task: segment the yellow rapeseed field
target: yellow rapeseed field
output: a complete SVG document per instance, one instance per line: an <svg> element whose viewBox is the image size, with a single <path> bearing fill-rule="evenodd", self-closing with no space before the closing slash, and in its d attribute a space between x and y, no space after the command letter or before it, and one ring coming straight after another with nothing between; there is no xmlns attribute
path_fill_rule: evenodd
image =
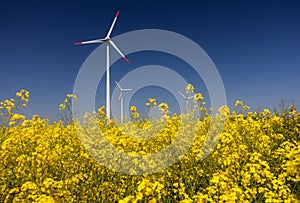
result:
<svg viewBox="0 0 300 203"><path fill-rule="evenodd" d="M41 119L37 114L28 119L20 113L21 108L26 108L29 98L29 92L25 90L16 93L16 99L8 99L0 103L0 202L118 202L122 203L129 202L268 202L300 202L300 116L294 109L283 115L276 115L267 110L260 112L251 112L249 107L240 101L235 102L236 108L232 110L227 107L222 107L222 113L226 115L223 130L213 151L203 160L199 158L203 150L207 132L213 117L205 107L201 93L195 94L194 102L196 111L201 114L200 119L190 119L189 115L195 112L183 115L169 115L168 104L158 104L154 98L150 98L146 105L150 108L158 106L163 116L158 120L141 119L136 107L131 107L132 121L121 124L106 119L103 106L91 115L87 114L84 121L75 120L69 114L72 102L78 98L70 93L59 107L62 117L60 121L52 123L47 119ZM137 175L127 175L110 169L92 157L103 156L96 151L104 146L102 140L97 138L97 134L103 134L108 142L122 152L134 155L144 155L158 152L168 147L177 136L179 130L184 134L195 132L194 142L185 154L177 161L169 167L156 173ZM108 156L114 163L118 163L118 157L108 151L103 155ZM159 162L144 167L159 167ZM187 90L194 91L190 85Z"/></svg>

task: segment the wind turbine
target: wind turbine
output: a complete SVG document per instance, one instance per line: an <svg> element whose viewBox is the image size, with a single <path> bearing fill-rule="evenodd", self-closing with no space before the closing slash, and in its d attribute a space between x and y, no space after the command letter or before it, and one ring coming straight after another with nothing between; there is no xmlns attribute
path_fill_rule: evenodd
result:
<svg viewBox="0 0 300 203"><path fill-rule="evenodd" d="M97 43L106 43L106 51L107 55L106 62L106 115L109 120L110 118L110 77L110 73L109 69L110 65L109 51L109 46L111 45L123 58L128 64L129 62L129 61L125 56L119 49L116 45L111 39L110 36L111 34L117 19L119 14L119 11L117 11L116 15L108 32L105 38L101 39L98 39L87 41L73 43L76 45L86 44Z"/></svg>
<svg viewBox="0 0 300 203"><path fill-rule="evenodd" d="M117 81L115 81L116 84L120 90L119 100L118 100L121 104L121 122L122 124L124 120L124 116L123 103L123 95L125 91L131 91L134 89L123 89Z"/></svg>
<svg viewBox="0 0 300 203"><path fill-rule="evenodd" d="M184 95L179 91L178 93L185 99L186 103L186 113L188 113L188 108L189 100L195 97L193 96L189 96L189 97Z"/></svg>

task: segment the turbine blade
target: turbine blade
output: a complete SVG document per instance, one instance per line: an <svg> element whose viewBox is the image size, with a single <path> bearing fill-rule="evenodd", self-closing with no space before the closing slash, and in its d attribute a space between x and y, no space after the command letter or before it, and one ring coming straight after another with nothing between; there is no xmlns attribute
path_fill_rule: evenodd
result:
<svg viewBox="0 0 300 203"><path fill-rule="evenodd" d="M114 27L114 26L119 14L119 11L117 11L116 15L110 28L107 34L106 38L109 38Z"/></svg>
<svg viewBox="0 0 300 203"><path fill-rule="evenodd" d="M95 39L97 40L93 40L81 42L76 42L73 44L78 45L84 44L97 43L102 43L103 42L102 39Z"/></svg>
<svg viewBox="0 0 300 203"><path fill-rule="evenodd" d="M121 91L122 89L118 82L116 80L115 82L116 84Z"/></svg>
<svg viewBox="0 0 300 203"><path fill-rule="evenodd" d="M186 99L186 96L184 95L179 91L178 92L179 94Z"/></svg>
<svg viewBox="0 0 300 203"><path fill-rule="evenodd" d="M112 40L107 41L112 45L115 49L123 58L128 64L129 62L129 61L124 55L118 48Z"/></svg>
<svg viewBox="0 0 300 203"><path fill-rule="evenodd" d="M193 96L191 96L186 99L191 99L195 97Z"/></svg>
<svg viewBox="0 0 300 203"><path fill-rule="evenodd" d="M134 89L121 89L124 91L132 91Z"/></svg>
<svg viewBox="0 0 300 203"><path fill-rule="evenodd" d="M123 94L121 91L119 97L118 101L119 103L121 99L123 95Z"/></svg>

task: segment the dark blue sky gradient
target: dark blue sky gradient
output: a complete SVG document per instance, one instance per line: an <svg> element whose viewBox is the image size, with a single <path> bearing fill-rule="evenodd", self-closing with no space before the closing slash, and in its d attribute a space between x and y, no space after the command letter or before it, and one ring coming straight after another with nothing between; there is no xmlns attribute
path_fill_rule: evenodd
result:
<svg viewBox="0 0 300 203"><path fill-rule="evenodd" d="M74 46L73 42L97 38L105 36L114 16L116 11L120 9L120 15L111 37L130 31L150 28L170 30L186 36L201 46L208 54L214 62L220 73L223 80L229 105L232 106L235 100L239 99L250 105L254 109L258 107L276 107L279 99L284 98L299 98L300 76L300 3L296 1L229 1L127 1L28 1L6 1L1 3L0 10L0 100L13 97L16 91L22 88L30 90L31 98L26 114L31 115L36 113L44 117L56 118L58 111L58 104L62 102L66 94L72 92L76 76L83 62L98 45ZM137 53L128 56L132 63L131 69L137 65L149 65L151 57ZM126 72L112 67L112 79L120 79ZM156 57L153 63L160 65L165 64L164 58L153 53ZM147 101L138 101L138 94L132 102L138 105ZM196 90L205 92L201 84L195 84ZM102 96L106 93L99 89L97 95ZM179 66L173 66L174 70L181 71ZM99 105L104 104L104 100L99 99Z"/></svg>

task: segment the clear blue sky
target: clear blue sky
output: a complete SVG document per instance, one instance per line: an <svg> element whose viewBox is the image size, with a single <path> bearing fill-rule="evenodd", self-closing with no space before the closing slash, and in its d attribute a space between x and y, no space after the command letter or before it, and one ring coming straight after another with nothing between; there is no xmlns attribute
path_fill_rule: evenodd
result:
<svg viewBox="0 0 300 203"><path fill-rule="evenodd" d="M95 1L30 1L6 1L1 3L0 12L0 100L13 97L16 91L22 88L30 90L31 94L31 100L26 114L31 115L36 113L44 117L55 118L58 113L58 104L62 102L66 94L72 92L76 76L83 62L98 45L74 46L73 42L101 37L105 35L112 21L116 11L120 9L120 15L112 35L116 36L129 31L152 28L169 30L188 37L203 48L214 62L220 73L224 83L228 102L231 107L237 98L254 108L259 107L276 107L278 100L282 98L300 98L299 92L300 82L300 2L287 0L277 1L213 1L209 0L189 1ZM138 62L133 62L132 67L139 65L146 65L155 59L157 64L165 64L164 58L155 53L142 56L138 54L132 54L131 59L139 58ZM140 91L134 98L137 104L147 102L142 99L148 97ZM127 71L112 69L113 78L118 79ZM197 91L201 91L201 85L195 84ZM101 99L105 93L100 89L99 94ZM155 88L144 92L151 92L155 93ZM105 102L99 98L99 105ZM174 66L175 71L181 67Z"/></svg>

